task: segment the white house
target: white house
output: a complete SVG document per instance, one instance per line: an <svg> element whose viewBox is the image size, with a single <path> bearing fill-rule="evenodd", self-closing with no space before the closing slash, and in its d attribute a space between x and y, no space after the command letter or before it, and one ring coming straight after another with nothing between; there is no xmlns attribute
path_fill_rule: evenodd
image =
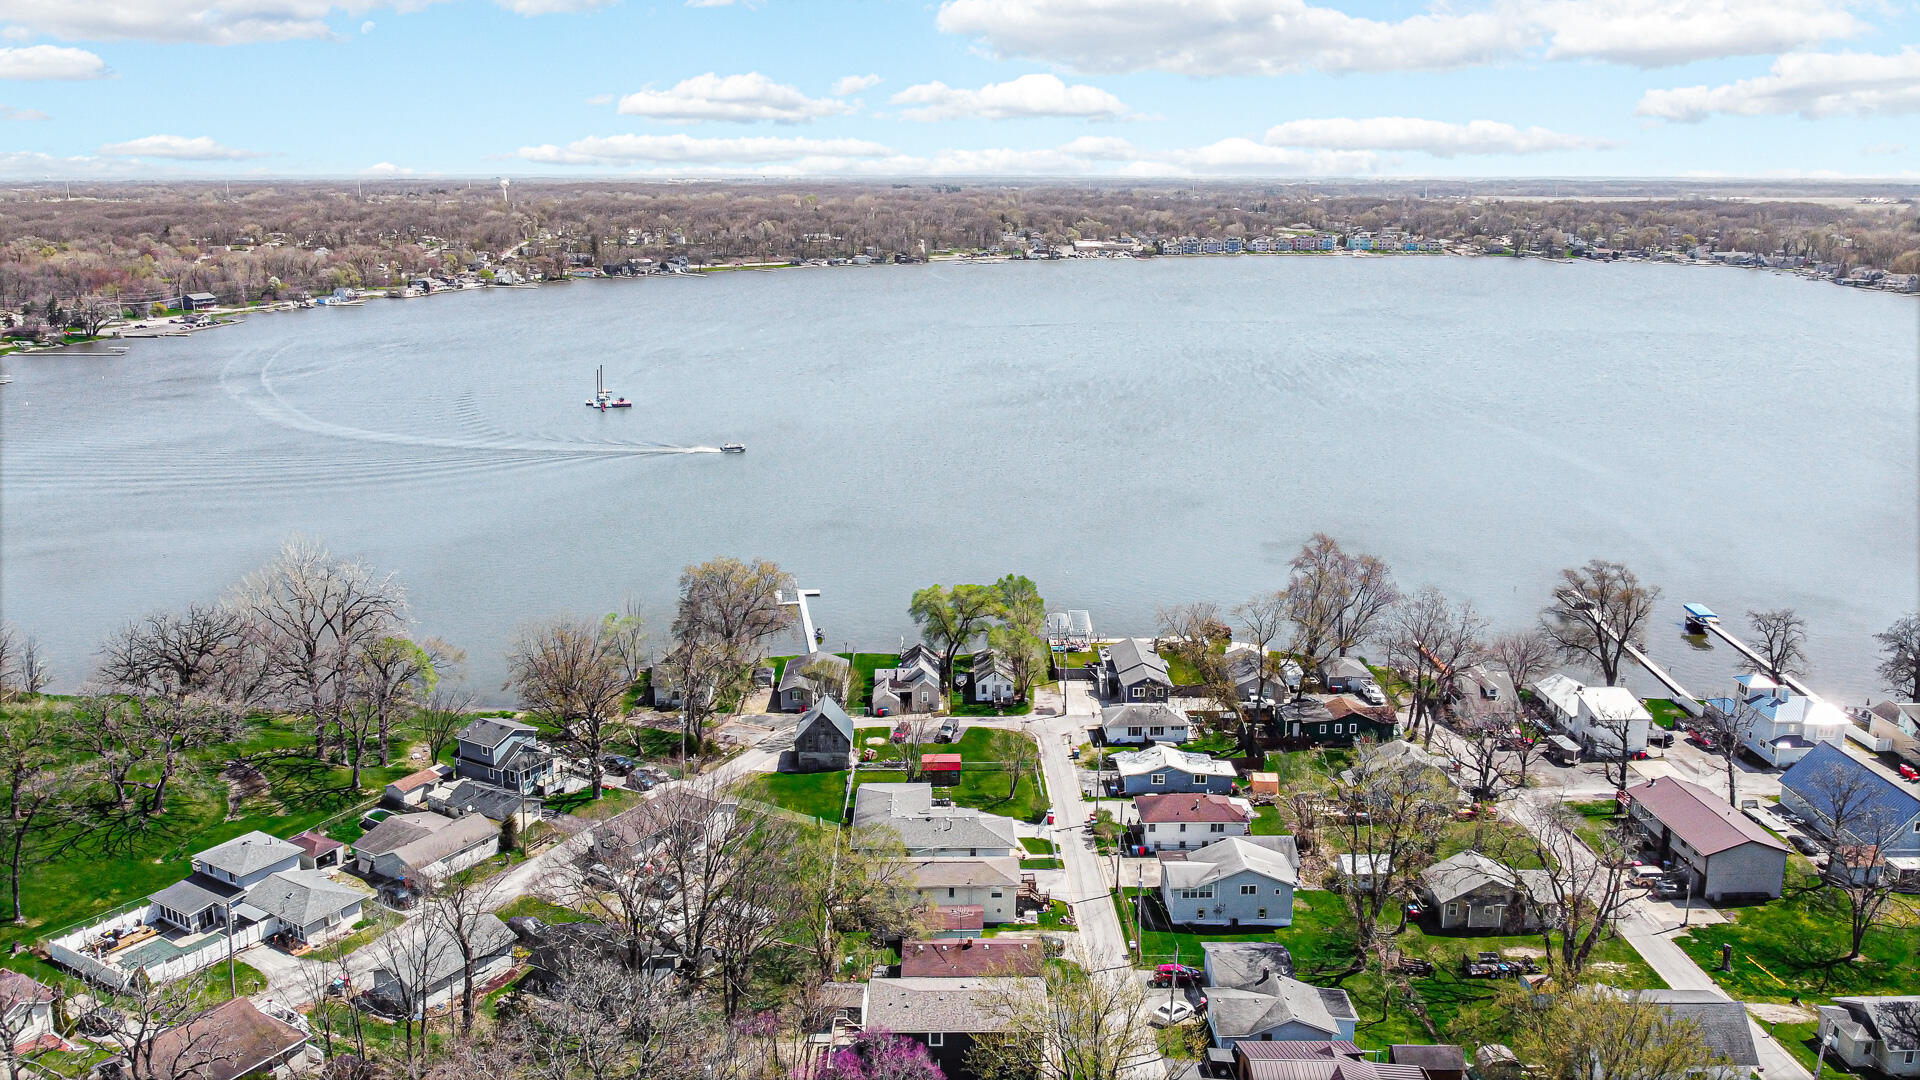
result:
<svg viewBox="0 0 1920 1080"><path fill-rule="evenodd" d="M1593 754L1638 754L1646 748L1652 724L1651 716L1630 689L1617 686L1586 686L1560 672L1534 681L1533 690L1545 704L1555 723Z"/></svg>
<svg viewBox="0 0 1920 1080"><path fill-rule="evenodd" d="M1134 809L1140 825L1140 843L1152 851L1191 851L1233 836L1248 835L1253 816L1252 807L1246 800L1213 794L1151 794L1134 797Z"/></svg>
<svg viewBox="0 0 1920 1080"><path fill-rule="evenodd" d="M984 650L973 655L968 688L968 699L975 704L1006 704L1015 700L1016 688L1009 663L996 650Z"/></svg>
<svg viewBox="0 0 1920 1080"><path fill-rule="evenodd" d="M1835 997L1833 1006L1820 1006L1820 1032L1833 1038L1830 1051L1853 1069L1870 1068L1893 1077L1920 1077L1920 995L1898 996L1859 996Z"/></svg>
<svg viewBox="0 0 1920 1080"><path fill-rule="evenodd" d="M927 783L870 783L857 787L852 824L859 830L887 829L900 839L910 857L922 858L991 858L1009 856L1023 850L1010 818L983 813L976 809L951 806L933 806L933 787Z"/></svg>
<svg viewBox="0 0 1920 1080"><path fill-rule="evenodd" d="M1285 976L1268 980L1269 992L1214 985L1208 988L1207 1023L1216 1045L1229 1049L1240 1041L1349 1042L1353 1040L1358 1017L1345 990L1316 987Z"/></svg>
<svg viewBox="0 0 1920 1080"><path fill-rule="evenodd" d="M913 886L929 904L938 909L976 907L981 909L983 922L988 925L1012 922L1016 916L1016 902L1020 883L1018 859L1010 857L988 858L926 859L911 863L910 873Z"/></svg>
<svg viewBox="0 0 1920 1080"><path fill-rule="evenodd" d="M397 814L381 822L354 844L356 867L363 874L399 881L415 877L435 881L485 860L498 851L499 826L480 813L469 814L456 818L434 813Z"/></svg>
<svg viewBox="0 0 1920 1080"><path fill-rule="evenodd" d="M1833 704L1798 695L1764 674L1750 673L1737 678L1735 697L1710 699L1704 703L1707 708L1733 720L1744 728L1742 747L1777 768L1790 767L1821 742L1843 747L1848 731L1855 726L1842 710Z"/></svg>
<svg viewBox="0 0 1920 1080"><path fill-rule="evenodd" d="M390 933L375 951L377 965L372 972L369 995L389 1012L432 1010L461 996L469 969L477 988L512 968L516 936L494 915L483 915L472 925L464 951L452 932L435 919L416 919ZM470 965L464 955L472 955Z"/></svg>
<svg viewBox="0 0 1920 1080"><path fill-rule="evenodd" d="M1191 737L1191 724L1187 713L1162 703L1147 704L1124 704L1108 706L1101 710L1101 729L1107 745L1143 744L1149 742L1184 743Z"/></svg>
<svg viewBox="0 0 1920 1080"><path fill-rule="evenodd" d="M55 991L24 974L6 969L0 969L0 1032L11 1038L15 1054L22 1054L38 1048L43 1039L57 1039L53 1013L53 1007L57 997Z"/></svg>
<svg viewBox="0 0 1920 1080"><path fill-rule="evenodd" d="M1161 860L1162 899L1171 918L1180 923L1233 927L1242 926L1282 927L1292 924L1293 894L1298 884L1299 859L1291 836L1258 838L1272 843L1261 843L1251 838L1232 837L1185 854L1168 853Z"/></svg>

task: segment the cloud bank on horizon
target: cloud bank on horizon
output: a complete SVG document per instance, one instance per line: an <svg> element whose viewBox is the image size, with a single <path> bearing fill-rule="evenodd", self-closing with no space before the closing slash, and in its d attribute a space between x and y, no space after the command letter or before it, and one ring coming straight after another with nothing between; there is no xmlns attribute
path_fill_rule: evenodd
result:
<svg viewBox="0 0 1920 1080"><path fill-rule="evenodd" d="M1851 0L1437 0L1417 11L1393 0L945 0L932 9L844 0L692 0L651 6L635 0L198 0L0 0L0 119L14 136L0 175L282 175L410 177L524 174L671 176L1005 176L1786 175L1920 176L1920 153L1908 131L1920 109L1920 7Z"/></svg>

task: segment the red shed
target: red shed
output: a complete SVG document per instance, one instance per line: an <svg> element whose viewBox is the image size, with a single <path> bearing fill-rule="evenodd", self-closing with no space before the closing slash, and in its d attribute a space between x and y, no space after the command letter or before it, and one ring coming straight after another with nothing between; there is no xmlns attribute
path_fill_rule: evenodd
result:
<svg viewBox="0 0 1920 1080"><path fill-rule="evenodd" d="M924 754L921 759L921 767L929 783L937 785L951 785L959 782L962 765L962 755L955 753L942 753L940 754Z"/></svg>

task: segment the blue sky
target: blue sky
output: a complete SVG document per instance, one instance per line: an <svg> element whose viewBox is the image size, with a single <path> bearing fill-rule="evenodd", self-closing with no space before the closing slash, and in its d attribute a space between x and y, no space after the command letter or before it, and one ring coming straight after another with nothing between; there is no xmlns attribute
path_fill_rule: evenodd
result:
<svg viewBox="0 0 1920 1080"><path fill-rule="evenodd" d="M0 0L0 174L18 178L186 175L356 176L835 175L860 176L1920 176L1920 12L1910 0L1456 0L1431 6L1382 0L760 0Z"/></svg>

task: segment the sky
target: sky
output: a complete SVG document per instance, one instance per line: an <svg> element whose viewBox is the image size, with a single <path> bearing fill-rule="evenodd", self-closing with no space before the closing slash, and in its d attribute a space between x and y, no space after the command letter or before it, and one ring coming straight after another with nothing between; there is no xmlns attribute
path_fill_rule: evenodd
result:
<svg viewBox="0 0 1920 1080"><path fill-rule="evenodd" d="M0 0L0 175L16 179L130 177L862 176L1643 177L1920 177L1920 0L1196 0Z"/></svg>

